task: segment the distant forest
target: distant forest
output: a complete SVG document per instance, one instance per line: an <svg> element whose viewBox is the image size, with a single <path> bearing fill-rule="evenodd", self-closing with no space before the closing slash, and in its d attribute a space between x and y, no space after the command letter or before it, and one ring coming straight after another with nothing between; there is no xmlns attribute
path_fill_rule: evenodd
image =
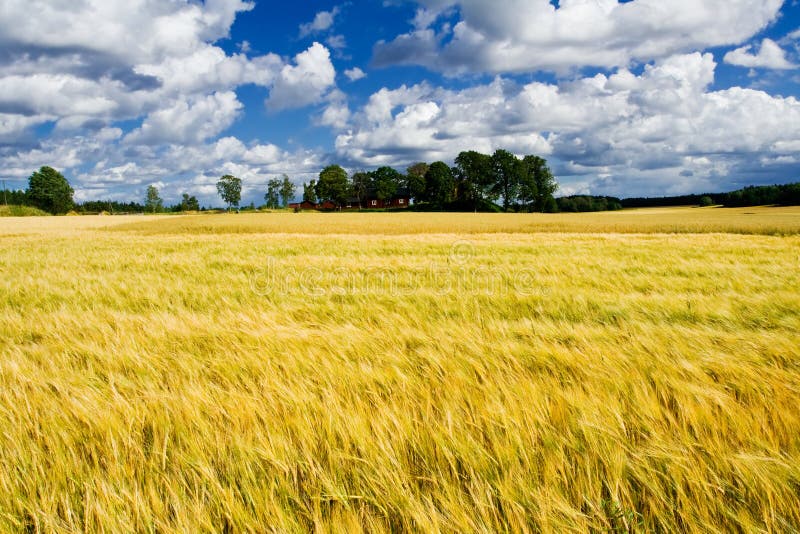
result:
<svg viewBox="0 0 800 534"><path fill-rule="evenodd" d="M710 193L663 197L649 197L627 198L622 199L614 197L579 195L555 198L560 212L584 212L613 211L628 208L691 206L711 206L738 207L768 205L800 205L800 182L791 184L763 186L749 186L735 191L724 193Z"/></svg>
<svg viewBox="0 0 800 534"><path fill-rule="evenodd" d="M800 205L800 183L792 183L783 185L752 186L726 193L713 193L653 198L627 198L621 201L622 207L626 208L647 207L661 207L685 205L721 205L727 207L739 207L763 205Z"/></svg>

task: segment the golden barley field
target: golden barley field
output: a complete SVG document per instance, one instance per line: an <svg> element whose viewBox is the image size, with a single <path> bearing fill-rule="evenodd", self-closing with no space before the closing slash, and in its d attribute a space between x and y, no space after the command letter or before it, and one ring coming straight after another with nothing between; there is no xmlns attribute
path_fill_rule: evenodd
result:
<svg viewBox="0 0 800 534"><path fill-rule="evenodd" d="M797 532L800 528L800 208L700 209L680 208L597 214L521 215L384 213L211 215L205 216L5 218L0 223L0 531L5 532Z"/></svg>

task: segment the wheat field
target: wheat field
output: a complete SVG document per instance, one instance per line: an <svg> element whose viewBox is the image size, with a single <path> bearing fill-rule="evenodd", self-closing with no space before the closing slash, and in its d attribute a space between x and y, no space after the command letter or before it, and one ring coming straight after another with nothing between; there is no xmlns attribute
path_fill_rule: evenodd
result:
<svg viewBox="0 0 800 534"><path fill-rule="evenodd" d="M797 532L800 526L800 208L680 209L568 215L400 214L275 214L139 217L56 217L0 220L0 532Z"/></svg>

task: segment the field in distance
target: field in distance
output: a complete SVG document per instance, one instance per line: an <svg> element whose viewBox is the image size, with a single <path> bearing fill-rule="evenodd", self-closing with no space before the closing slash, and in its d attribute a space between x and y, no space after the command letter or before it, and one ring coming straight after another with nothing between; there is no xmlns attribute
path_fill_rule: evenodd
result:
<svg viewBox="0 0 800 534"><path fill-rule="evenodd" d="M800 208L698 209L682 208L595 214L531 215L385 213L116 217L55 217L0 220L0 531L197 531L650 532L792 531L800 529L800 309Z"/></svg>
<svg viewBox="0 0 800 534"><path fill-rule="evenodd" d="M165 220L138 222L120 225L119 229L153 234L170 233L243 233L372 234L387 235L449 233L465 234L488 233L707 233L715 232L777 235L800 233L800 207L753 207L749 208L684 208L640 209L595 213L531 214L441 213L380 213L372 212L318 213L314 212L263 214L259 213L211 216L179 217ZM284 215L293 215L288 220Z"/></svg>

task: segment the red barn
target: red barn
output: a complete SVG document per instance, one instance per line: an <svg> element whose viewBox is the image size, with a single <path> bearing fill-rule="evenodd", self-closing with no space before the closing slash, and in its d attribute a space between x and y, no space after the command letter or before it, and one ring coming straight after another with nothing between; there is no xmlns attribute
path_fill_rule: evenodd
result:
<svg viewBox="0 0 800 534"><path fill-rule="evenodd" d="M296 210L300 209L303 210L314 210L318 209L318 205L315 203L306 200L299 203L292 203L288 204L288 208Z"/></svg>
<svg viewBox="0 0 800 534"><path fill-rule="evenodd" d="M349 198L343 209L376 209L399 208L408 208L410 205L410 196L407 190L399 190L392 198L388 199L379 200L373 191L368 191L366 197L359 202L359 198Z"/></svg>

